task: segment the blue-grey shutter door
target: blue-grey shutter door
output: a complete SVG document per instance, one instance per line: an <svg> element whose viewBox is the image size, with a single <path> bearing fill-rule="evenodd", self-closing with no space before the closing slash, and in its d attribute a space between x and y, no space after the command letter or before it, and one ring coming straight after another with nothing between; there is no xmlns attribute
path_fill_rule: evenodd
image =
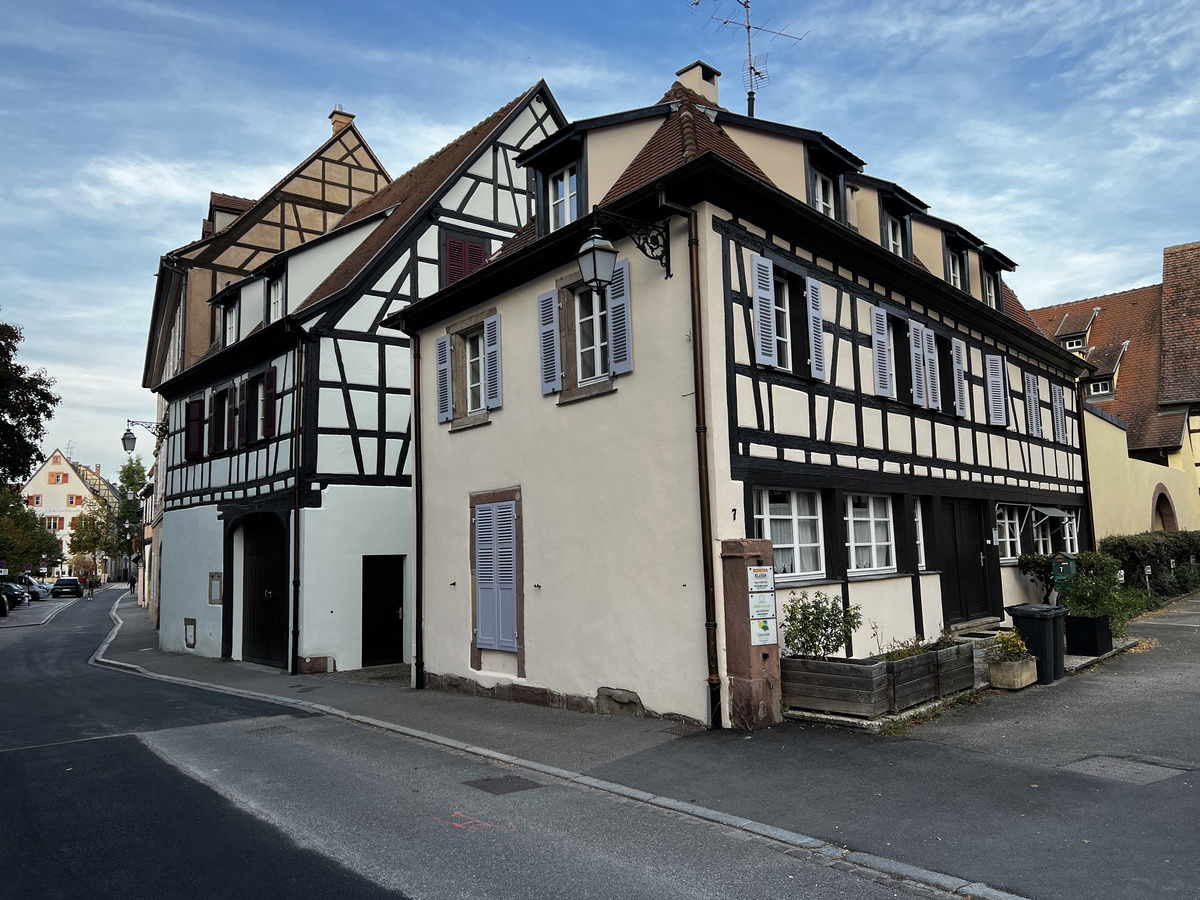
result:
<svg viewBox="0 0 1200 900"><path fill-rule="evenodd" d="M1026 372L1024 376L1027 429L1030 436L1039 438L1042 436L1040 399L1038 389L1038 378L1036 374Z"/></svg>
<svg viewBox="0 0 1200 900"><path fill-rule="evenodd" d="M918 323L909 321L910 364L912 379L912 401L915 405L923 407L927 406L926 385L926 377L924 355L924 328Z"/></svg>
<svg viewBox="0 0 1200 900"><path fill-rule="evenodd" d="M1003 356L990 354L985 357L989 425L1006 426L1007 422L1006 408L1007 404L1005 385L1004 360Z"/></svg>
<svg viewBox="0 0 1200 900"><path fill-rule="evenodd" d="M498 626L497 645L500 650L517 651L516 578L516 501L504 501L496 504L496 579Z"/></svg>
<svg viewBox="0 0 1200 900"><path fill-rule="evenodd" d="M613 279L607 289L607 307L609 326L609 352L610 374L615 375L630 373L632 369L632 358L629 279L629 262L627 258L619 261L614 270Z"/></svg>
<svg viewBox="0 0 1200 900"><path fill-rule="evenodd" d="M437 338L435 346L436 378L436 400L437 422L442 423L452 420L452 407L450 373L450 336L445 335Z"/></svg>
<svg viewBox="0 0 1200 900"><path fill-rule="evenodd" d="M939 359L937 353L936 335L930 328L923 328L926 389L928 397L928 408L935 410L941 410Z"/></svg>
<svg viewBox="0 0 1200 900"><path fill-rule="evenodd" d="M891 376L888 355L887 313L876 306L871 309L875 395L888 397L892 396Z"/></svg>
<svg viewBox="0 0 1200 900"><path fill-rule="evenodd" d="M496 571L496 515L498 504L480 504L475 507L476 645L484 649L498 649L499 617Z"/></svg>
<svg viewBox="0 0 1200 900"><path fill-rule="evenodd" d="M1064 394L1062 386L1056 384L1051 386L1052 411L1055 442L1067 444L1065 413Z"/></svg>
<svg viewBox="0 0 1200 900"><path fill-rule="evenodd" d="M958 339L952 339L952 351L954 371L955 403L956 414L960 417L966 417L968 413L966 378L966 343Z"/></svg>
<svg viewBox="0 0 1200 900"><path fill-rule="evenodd" d="M558 312L558 291L552 290L539 295L537 299L538 305L541 391L543 395L560 391L562 380L560 357Z"/></svg>
<svg viewBox="0 0 1200 900"><path fill-rule="evenodd" d="M755 358L757 363L762 365L776 367L778 363L775 324L773 264L771 260L756 255L751 258L752 267L752 296L755 337Z"/></svg>
<svg viewBox="0 0 1200 900"><path fill-rule="evenodd" d="M492 409L500 407L502 402L501 358L500 333L500 316L496 314L484 320L483 328L484 380L485 408Z"/></svg>
<svg viewBox="0 0 1200 900"><path fill-rule="evenodd" d="M824 381L828 380L826 361L821 300L821 284L810 277L807 281L807 296L808 300L810 369L812 378Z"/></svg>

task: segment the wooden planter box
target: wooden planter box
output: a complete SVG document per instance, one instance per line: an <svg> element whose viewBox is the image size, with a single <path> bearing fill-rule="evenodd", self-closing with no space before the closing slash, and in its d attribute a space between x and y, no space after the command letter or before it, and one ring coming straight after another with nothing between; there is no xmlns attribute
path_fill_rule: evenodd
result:
<svg viewBox="0 0 1200 900"><path fill-rule="evenodd" d="M993 688L1012 690L1018 690L1037 682L1037 661L1034 657L1026 660L1004 661L989 661L989 680Z"/></svg>
<svg viewBox="0 0 1200 900"><path fill-rule="evenodd" d="M1066 650L1067 654L1091 657L1098 657L1112 651L1113 647L1110 623L1108 616L1094 617L1078 617L1069 615L1063 620L1066 639Z"/></svg>
<svg viewBox="0 0 1200 900"><path fill-rule="evenodd" d="M974 687L974 654L970 643L940 651L932 651L902 660L886 661L854 659L821 660L781 657L782 702L789 707L870 718L901 710Z"/></svg>

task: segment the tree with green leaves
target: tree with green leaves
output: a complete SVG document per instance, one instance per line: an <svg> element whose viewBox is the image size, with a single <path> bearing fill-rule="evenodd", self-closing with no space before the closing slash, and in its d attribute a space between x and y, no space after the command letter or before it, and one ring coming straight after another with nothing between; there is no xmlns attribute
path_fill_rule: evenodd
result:
<svg viewBox="0 0 1200 900"><path fill-rule="evenodd" d="M22 329L0 321L0 484L23 482L44 455L39 444L45 433L46 425L61 398L50 390L55 382L43 369L32 371L17 361L17 348L23 337Z"/></svg>
<svg viewBox="0 0 1200 900"><path fill-rule="evenodd" d="M119 475L119 489L120 497L116 512L115 533L117 545L112 554L116 559L133 555L132 539L141 539L141 515L138 494L146 484L146 473L140 457L131 456L121 468Z"/></svg>
<svg viewBox="0 0 1200 900"><path fill-rule="evenodd" d="M26 564L30 565L33 572L39 572L43 553L48 566L58 565L63 556L54 533L45 529L43 521L27 506L23 497L15 490L0 487L0 559L6 563L11 574L23 571Z"/></svg>
<svg viewBox="0 0 1200 900"><path fill-rule="evenodd" d="M69 550L73 556L81 555L90 559L92 572L100 572L99 557L109 552L112 542L112 530L113 516L108 506L91 499L84 504L84 510L76 518L69 545Z"/></svg>

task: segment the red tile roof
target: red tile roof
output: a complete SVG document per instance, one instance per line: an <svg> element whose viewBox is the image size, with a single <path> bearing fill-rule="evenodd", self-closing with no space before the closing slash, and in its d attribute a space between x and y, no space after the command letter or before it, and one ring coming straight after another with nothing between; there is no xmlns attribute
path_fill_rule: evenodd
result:
<svg viewBox="0 0 1200 900"><path fill-rule="evenodd" d="M210 208L217 208L230 211L243 212L253 207L259 201L255 199L244 198L217 192L210 192Z"/></svg>
<svg viewBox="0 0 1200 900"><path fill-rule="evenodd" d="M446 181L495 131L511 112L546 86L539 82L479 123L442 149L433 154L350 211L336 227L343 228L390 207L399 207L383 222L297 307L296 311L307 308L347 287L363 269L401 228L444 186Z"/></svg>
<svg viewBox="0 0 1200 900"><path fill-rule="evenodd" d="M1003 313L1020 324L1039 334L1044 334L1044 330L1024 307L1015 292L1001 278L1002 309Z"/></svg>
<svg viewBox="0 0 1200 900"><path fill-rule="evenodd" d="M643 147L599 204L605 205L661 177L667 173L705 153L713 152L769 183L770 179L732 138L703 112L712 105L699 94L675 82L656 106L666 103L678 103L678 108L669 114L658 130Z"/></svg>
<svg viewBox="0 0 1200 900"><path fill-rule="evenodd" d="M1182 435L1182 418L1178 415L1159 415L1160 386L1162 285L1152 285L1135 289L1032 310L1031 314L1047 334L1054 334L1065 317L1085 321L1099 307L1088 336L1089 361L1096 361L1103 368L1112 362L1128 340L1128 347L1121 356L1111 400L1088 399L1095 407L1124 421L1128 425L1127 438L1129 450L1179 447Z"/></svg>

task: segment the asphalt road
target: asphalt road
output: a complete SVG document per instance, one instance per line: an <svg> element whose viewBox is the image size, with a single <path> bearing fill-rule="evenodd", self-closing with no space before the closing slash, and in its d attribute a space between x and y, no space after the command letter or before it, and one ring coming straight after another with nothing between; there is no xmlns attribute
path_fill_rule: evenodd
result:
<svg viewBox="0 0 1200 900"><path fill-rule="evenodd" d="M287 707L167 684L86 664L107 631L114 588L64 610L47 625L5 631L0 641L0 896L157 898L253 895L259 897L553 898L886 898L936 895L798 851L712 823L328 716L297 714Z"/></svg>

